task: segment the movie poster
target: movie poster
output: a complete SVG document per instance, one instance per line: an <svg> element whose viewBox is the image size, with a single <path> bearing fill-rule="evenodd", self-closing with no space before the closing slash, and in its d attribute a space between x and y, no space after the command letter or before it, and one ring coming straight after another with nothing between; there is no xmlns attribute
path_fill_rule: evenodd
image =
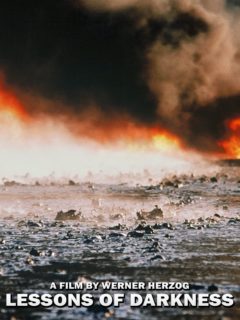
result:
<svg viewBox="0 0 240 320"><path fill-rule="evenodd" d="M0 5L0 320L73 320L77 319L178 320L240 320L240 35L240 0L1 0Z"/></svg>

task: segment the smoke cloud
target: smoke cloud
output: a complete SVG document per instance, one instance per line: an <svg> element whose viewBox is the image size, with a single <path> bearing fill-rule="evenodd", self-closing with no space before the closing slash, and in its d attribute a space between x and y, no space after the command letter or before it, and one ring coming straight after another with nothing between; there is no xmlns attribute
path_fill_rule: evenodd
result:
<svg viewBox="0 0 240 320"><path fill-rule="evenodd" d="M111 133L113 126L118 128L116 136L124 127L125 119L147 127L156 126L163 127L180 138L186 146L202 151L218 151L218 141L227 136L226 120L240 116L240 41L238 36L240 29L239 1L207 0L87 0L46 0L38 1L23 0L14 4L10 1L4 1L0 14L0 28L5 31L0 33L0 68L4 73L7 84L14 88L30 115L34 117L41 115L56 117L65 121L69 128L86 128L73 131L81 135L93 130L94 126L104 128L107 124L109 137L116 138Z"/></svg>

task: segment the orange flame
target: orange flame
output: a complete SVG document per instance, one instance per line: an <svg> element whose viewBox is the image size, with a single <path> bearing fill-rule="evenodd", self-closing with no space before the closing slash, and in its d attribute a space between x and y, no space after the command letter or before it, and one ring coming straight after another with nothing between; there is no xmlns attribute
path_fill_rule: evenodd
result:
<svg viewBox="0 0 240 320"><path fill-rule="evenodd" d="M86 117L83 116L83 121L79 122L79 121L70 117L68 120L69 130L78 137L84 137L92 139L106 145L106 144L119 143L128 149L170 151L179 147L180 147L180 140L176 137L165 130L160 128L151 126L147 127L130 120L127 116L123 116L121 119L113 117L111 120L104 117L101 114L97 113L93 119L86 114ZM4 123L11 126L14 131L18 132L19 124L24 123L24 124L29 123L30 118L23 105L18 99L14 92L9 89L4 82L4 78L0 74L0 126ZM31 118L32 122L35 118Z"/></svg>
<svg viewBox="0 0 240 320"><path fill-rule="evenodd" d="M181 147L181 143L178 137L177 137L165 130L156 127L150 128L139 127L135 127L133 131L128 133L129 135L123 140L127 142L128 147L131 149L147 149L161 151L166 152L182 148Z"/></svg>
<svg viewBox="0 0 240 320"><path fill-rule="evenodd" d="M232 158L240 159L240 117L233 119L227 124L227 125L230 131L230 135L229 138L223 141L220 141L219 144L225 151L228 156Z"/></svg>
<svg viewBox="0 0 240 320"><path fill-rule="evenodd" d="M26 113L24 108L20 102L18 100L14 93L13 93L5 86L4 82L0 76L0 111L1 119L7 119L11 120L15 119L23 121L26 121L27 117L27 113Z"/></svg>
<svg viewBox="0 0 240 320"><path fill-rule="evenodd" d="M112 117L112 119L107 119L97 112L94 118L94 111L89 118L88 114L82 118L83 121L79 122L78 119L69 118L68 122L69 130L78 137L85 137L99 142L106 145L106 144L119 143L120 145L133 150L155 150L165 152L172 151L183 148L180 138L172 134L168 131L157 126L145 126L131 120L128 116L116 117ZM17 96L6 84L2 75L0 73L0 127L4 122L8 127L10 123L12 128L17 135L19 130L19 125L24 124L31 124L35 119L29 115Z"/></svg>

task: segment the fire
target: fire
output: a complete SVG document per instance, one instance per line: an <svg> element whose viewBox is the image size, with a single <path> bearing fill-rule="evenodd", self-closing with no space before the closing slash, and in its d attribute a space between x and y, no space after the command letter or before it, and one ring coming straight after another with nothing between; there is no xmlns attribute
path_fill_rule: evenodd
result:
<svg viewBox="0 0 240 320"><path fill-rule="evenodd" d="M152 143L154 148L161 151L169 151L180 148L180 142L178 138L167 133L159 133L155 135L154 135L152 139Z"/></svg>
<svg viewBox="0 0 240 320"><path fill-rule="evenodd" d="M126 143L129 149L137 150L141 149L142 150L152 150L164 152L168 152L176 150L181 148L181 144L180 139L168 132L163 129L155 127L148 128L148 127L135 126L130 129L125 137L123 137L123 142Z"/></svg>
<svg viewBox="0 0 240 320"><path fill-rule="evenodd" d="M27 116L23 107L14 94L10 90L6 88L2 79L0 79L0 114L2 122L4 118L5 121L18 120L25 121Z"/></svg>
<svg viewBox="0 0 240 320"><path fill-rule="evenodd" d="M135 122L124 115L121 119L113 117L112 119L107 119L97 112L94 119L94 111L90 117L83 117L83 121L79 122L69 117L68 128L72 135L81 138L85 138L97 141L101 144L110 146L114 144L132 150L154 151L167 152L182 148L181 147L180 139L159 126L146 126ZM3 76L0 75L0 127L5 128L15 137L21 137L21 133L26 126L22 126L27 124L30 130L36 125L38 129L37 122L34 122L34 118L30 117L26 111L22 103L18 99L16 94L6 86Z"/></svg>
<svg viewBox="0 0 240 320"><path fill-rule="evenodd" d="M225 151L228 156L233 158L240 159L240 117L238 118L233 119L228 123L228 127L230 131L230 135L228 139L225 140L220 142L219 144Z"/></svg>

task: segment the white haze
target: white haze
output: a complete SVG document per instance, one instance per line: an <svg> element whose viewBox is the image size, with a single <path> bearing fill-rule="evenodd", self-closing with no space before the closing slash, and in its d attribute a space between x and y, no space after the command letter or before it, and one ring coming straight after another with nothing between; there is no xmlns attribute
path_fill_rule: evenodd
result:
<svg viewBox="0 0 240 320"><path fill-rule="evenodd" d="M128 173L142 173L145 169L152 173L160 176L167 172L172 172L176 173L180 172L193 170L197 162L197 167L203 167L204 163L199 156L175 149L165 152L151 148L145 147L141 148L136 143L136 147L131 147L126 144L121 142L107 145L102 145L92 141L74 138L60 123L55 123L45 119L26 128L10 115L1 115L0 142L0 148L1 152L0 161L0 177L11 177L28 174L34 177L40 177L47 176L54 173L55 177L70 177L74 175L86 176L90 170L93 174L116 175L121 172Z"/></svg>

